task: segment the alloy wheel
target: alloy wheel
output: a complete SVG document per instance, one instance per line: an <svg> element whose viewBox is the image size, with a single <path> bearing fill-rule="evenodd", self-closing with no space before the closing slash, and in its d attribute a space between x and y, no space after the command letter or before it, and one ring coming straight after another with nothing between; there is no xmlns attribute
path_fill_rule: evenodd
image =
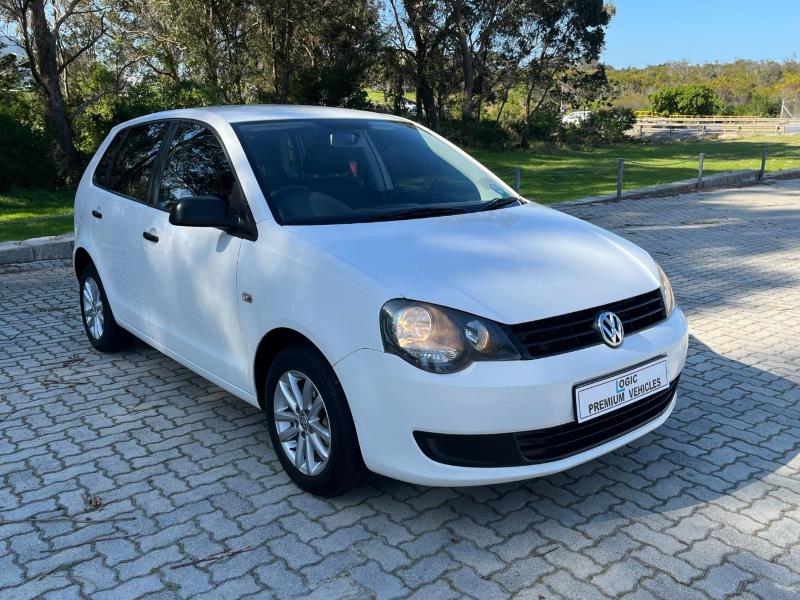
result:
<svg viewBox="0 0 800 600"><path fill-rule="evenodd" d="M298 371L292 370L281 375L275 390L273 415L278 436L282 450L293 465L304 475L313 476L322 472L328 464L331 450L331 433L329 419L323 398L316 386L307 376Z"/></svg>
<svg viewBox="0 0 800 600"><path fill-rule="evenodd" d="M92 277L87 277L84 283L82 297L84 319L88 330L94 339L98 340L102 337L104 329L104 307L99 287L97 283Z"/></svg>

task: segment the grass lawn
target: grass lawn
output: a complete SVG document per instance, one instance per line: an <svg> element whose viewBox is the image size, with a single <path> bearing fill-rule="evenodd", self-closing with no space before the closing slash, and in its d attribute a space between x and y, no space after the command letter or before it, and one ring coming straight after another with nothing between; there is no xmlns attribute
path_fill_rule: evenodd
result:
<svg viewBox="0 0 800 600"><path fill-rule="evenodd" d="M625 158L623 186L626 190L682 180L697 176L697 160L700 153L705 152L704 176L737 169L760 169L761 149L766 147L768 152L767 172L800 167L800 135L794 136L777 136L720 141L656 142L624 144L587 150L555 150L551 148L509 151L505 153L477 150L469 152L509 184L514 184L514 167L521 167L521 194L543 203L614 193L616 189L617 158Z"/></svg>
<svg viewBox="0 0 800 600"><path fill-rule="evenodd" d="M704 174L710 174L741 169L756 169L760 167L761 148L768 149L767 171L800 167L800 135L740 139L727 141L653 142L638 144L625 144L582 151L569 149L560 150L548 148L502 152L475 150L470 153L507 182L513 184L515 167L522 167L521 191L523 195L545 203L609 193L616 191L616 159L621 157L626 159L624 181L625 190L697 177L697 155L705 153ZM12 189L8 194L0 194L0 242L65 233L73 229L72 210L74 190Z"/></svg>
<svg viewBox="0 0 800 600"><path fill-rule="evenodd" d="M0 242L61 234L73 230L73 209L74 191L66 189L52 190L14 188L7 193L0 193Z"/></svg>

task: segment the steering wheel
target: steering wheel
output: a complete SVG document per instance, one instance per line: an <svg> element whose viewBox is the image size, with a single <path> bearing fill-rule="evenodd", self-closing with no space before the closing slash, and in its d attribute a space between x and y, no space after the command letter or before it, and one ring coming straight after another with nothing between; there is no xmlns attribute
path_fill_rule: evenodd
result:
<svg viewBox="0 0 800 600"><path fill-rule="evenodd" d="M307 186L296 184L290 184L277 189L270 193L271 199L279 206L282 201L290 194L299 191L303 191L312 192L313 190Z"/></svg>

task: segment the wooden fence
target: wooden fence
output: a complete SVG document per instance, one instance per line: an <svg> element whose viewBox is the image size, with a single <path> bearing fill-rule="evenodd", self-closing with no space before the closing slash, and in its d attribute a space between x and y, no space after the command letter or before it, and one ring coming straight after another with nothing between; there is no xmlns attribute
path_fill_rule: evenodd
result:
<svg viewBox="0 0 800 600"><path fill-rule="evenodd" d="M689 132L702 134L711 133L734 133L744 135L767 135L800 133L800 119L745 117L722 116L704 117L675 116L669 117L644 116L637 116L634 132L640 135L648 133L674 133Z"/></svg>

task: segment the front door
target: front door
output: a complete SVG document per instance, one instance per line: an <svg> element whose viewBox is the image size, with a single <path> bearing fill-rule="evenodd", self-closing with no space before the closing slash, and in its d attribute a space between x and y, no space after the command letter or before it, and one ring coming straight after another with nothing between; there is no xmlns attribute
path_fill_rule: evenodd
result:
<svg viewBox="0 0 800 600"><path fill-rule="evenodd" d="M145 240L145 252L151 282L148 288L151 328L149 336L186 361L238 388L248 389L246 376L248 361L238 319L236 278L239 252L243 239L217 228L175 226L169 223L169 211L173 203L182 198L194 196L215 196L227 201L230 212L245 215L239 188L221 145L213 133L201 124L190 122L179 122L167 150L155 206L145 218L143 229L149 238Z"/></svg>

